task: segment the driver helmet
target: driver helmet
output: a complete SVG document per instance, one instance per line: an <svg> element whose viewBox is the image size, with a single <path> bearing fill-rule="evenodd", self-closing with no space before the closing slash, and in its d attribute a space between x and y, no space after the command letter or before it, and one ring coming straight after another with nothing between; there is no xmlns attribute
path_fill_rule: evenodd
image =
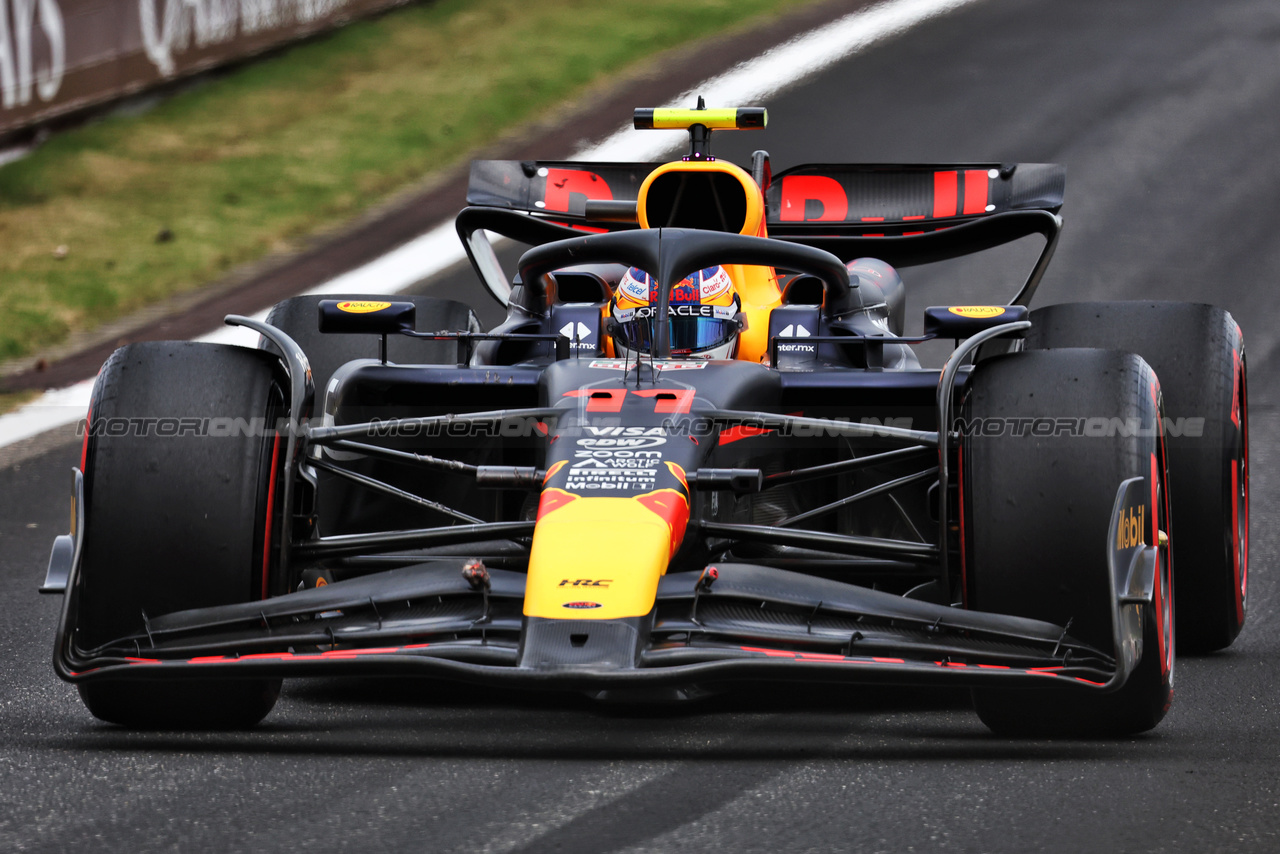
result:
<svg viewBox="0 0 1280 854"><path fill-rule="evenodd" d="M669 308L670 343L672 357L708 359L733 359L736 353L738 336L742 328L741 301L726 270L721 266L714 266L694 273L678 283L672 291ZM621 357L650 353L658 300L658 286L656 280L646 272L633 267L622 277L609 306L615 350Z"/></svg>

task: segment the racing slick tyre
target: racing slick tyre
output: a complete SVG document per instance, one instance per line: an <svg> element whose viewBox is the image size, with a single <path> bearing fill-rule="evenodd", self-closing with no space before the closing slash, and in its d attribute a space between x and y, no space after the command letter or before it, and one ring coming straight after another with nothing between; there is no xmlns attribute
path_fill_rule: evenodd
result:
<svg viewBox="0 0 1280 854"><path fill-rule="evenodd" d="M117 349L101 370L94 389L84 451L85 521L75 645L86 652L129 636L141 637L133 654L145 655L147 618L175 611L250 601L267 597L275 558L271 533L282 525L281 507L273 507L284 444L272 429L256 430L258 422L270 426L287 413L277 359L266 352L241 347L187 342L148 342ZM101 720L138 728L229 728L253 725L271 710L279 694L280 680L126 680L81 682L78 689L88 709Z"/></svg>
<svg viewBox="0 0 1280 854"><path fill-rule="evenodd" d="M1249 501L1248 424L1245 353L1240 329L1229 313L1213 306L1187 303L1142 301L1081 303L1049 306L1033 312L1026 348L1095 347L1136 352L1155 370L1164 393L1172 517L1178 521L1176 586L1178 591L1177 627L1179 652L1208 652L1230 646L1244 625L1247 601Z"/></svg>
<svg viewBox="0 0 1280 854"><path fill-rule="evenodd" d="M352 294L308 295L290 298L275 305L265 321L289 335L301 348L310 362L316 394L316 410L319 411L328 381L338 367L352 360L379 358L380 335L320 333L318 329L319 301L333 299L409 301L416 305L416 329L420 331L482 331L481 324L471 309L459 301L416 295L375 296ZM388 360L400 364L450 364L456 362L457 342L416 339L400 335L387 336ZM275 350L274 346L263 341L264 349Z"/></svg>
<svg viewBox="0 0 1280 854"><path fill-rule="evenodd" d="M964 411L971 428L962 450L963 529L968 608L1049 621L1066 628L1068 636L1113 656L1109 524L1118 488L1128 478L1143 477L1152 488L1144 511L1153 524L1142 533L1145 542L1159 542L1159 532L1169 533L1158 383L1151 368L1137 355L1089 348L1007 354L986 360L974 369ZM1142 608L1143 642L1141 660L1120 689L1107 695L1085 687L974 690L974 702L981 720L997 734L1025 736L1071 736L1128 735L1151 729L1163 718L1171 702L1174 658L1171 555L1168 548L1160 548L1153 606Z"/></svg>

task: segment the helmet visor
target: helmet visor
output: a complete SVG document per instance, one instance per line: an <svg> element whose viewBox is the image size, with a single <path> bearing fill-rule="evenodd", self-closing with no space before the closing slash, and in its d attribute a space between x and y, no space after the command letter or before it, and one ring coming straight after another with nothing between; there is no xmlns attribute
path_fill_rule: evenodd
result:
<svg viewBox="0 0 1280 854"><path fill-rule="evenodd" d="M734 339L740 330L740 324L736 317L736 307L726 306L672 305L668 321L672 354L688 354L706 351L721 346ZM619 323L617 336L627 349L644 352L652 352L655 323L653 316L657 310L650 307L635 310L633 318Z"/></svg>

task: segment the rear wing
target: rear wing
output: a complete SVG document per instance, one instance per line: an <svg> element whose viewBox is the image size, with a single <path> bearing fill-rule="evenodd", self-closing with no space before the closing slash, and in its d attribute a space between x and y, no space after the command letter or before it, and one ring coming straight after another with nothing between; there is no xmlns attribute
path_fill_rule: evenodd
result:
<svg viewBox="0 0 1280 854"><path fill-rule="evenodd" d="M822 248L845 260L870 255L902 268L971 254L1036 233L1046 238L1046 245L1029 279L1011 302L1027 305L1051 257L1062 222L1058 216L1065 192L1065 168L1056 164L805 164L771 175L766 157L758 151L751 173L764 192L768 236ZM475 268L503 304L509 289L482 231L492 231L534 245L591 232L636 228L634 208L644 179L662 163L473 160L467 197L469 208L458 217L457 229Z"/></svg>
<svg viewBox="0 0 1280 854"><path fill-rule="evenodd" d="M642 181L661 163L594 163L559 161L510 161L478 160L472 162L467 197L468 205L500 208L535 214L559 214L600 228L604 223L592 223L587 219L586 204L587 200L636 202Z"/></svg>
<svg viewBox="0 0 1280 854"><path fill-rule="evenodd" d="M765 178L766 221L770 234L910 235L1008 211L1041 210L1056 213L1064 202L1065 170L1060 165L975 163L942 166L885 164L806 164ZM466 202L471 205L502 208L540 215L560 214L598 228L609 224L588 215L587 201L636 202L642 182L660 163L598 163L555 161L473 161Z"/></svg>
<svg viewBox="0 0 1280 854"><path fill-rule="evenodd" d="M851 165L827 164L802 165L774 175L765 192L769 235L836 234L851 236L907 236L937 230L1005 212L1036 210L1056 213L1062 206L1065 187L1065 168L1055 164L1001 164L979 163L942 166L883 164Z"/></svg>

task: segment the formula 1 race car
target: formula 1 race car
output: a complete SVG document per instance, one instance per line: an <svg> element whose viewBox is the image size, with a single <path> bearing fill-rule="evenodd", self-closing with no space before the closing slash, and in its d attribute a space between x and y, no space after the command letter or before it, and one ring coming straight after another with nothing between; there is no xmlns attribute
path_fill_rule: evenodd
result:
<svg viewBox="0 0 1280 854"><path fill-rule="evenodd" d="M261 335L259 349L186 342L134 343L115 352L97 378L74 487L72 533L56 538L44 591L65 594L53 664L98 718L132 727L250 726L271 711L284 676L413 675L500 686L581 691L605 701L654 702L698 698L734 684L790 681L971 687L978 715L995 733L1062 736L1137 733L1156 726L1172 701L1175 637L1184 650L1227 647L1244 625L1248 566L1248 420L1243 336L1230 314L1211 306L1143 301L1028 307L1059 239L1065 170L1049 164L803 165L774 175L763 151L744 169L710 155L711 131L764 126L763 108L696 110L636 110L635 128L687 128L690 153L671 163L476 162L457 229L483 286L507 308L507 320L486 333L465 304L426 297L298 297L278 304L265 321L227 317ZM959 257L1033 235L1045 245L1022 289L1006 304L927 307L922 336L904 336L902 267ZM911 346L932 338L957 342L942 369L923 369ZM509 277L489 239L493 233L530 246Z"/></svg>

